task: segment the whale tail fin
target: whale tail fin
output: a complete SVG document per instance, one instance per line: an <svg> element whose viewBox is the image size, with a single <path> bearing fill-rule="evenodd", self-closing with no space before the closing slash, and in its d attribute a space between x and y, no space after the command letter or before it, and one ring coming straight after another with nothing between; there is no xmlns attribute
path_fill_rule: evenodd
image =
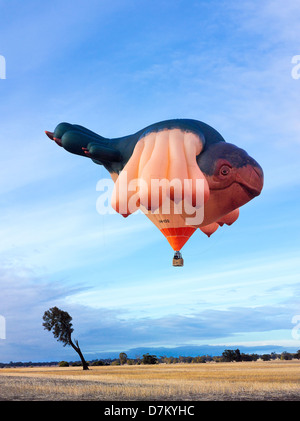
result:
<svg viewBox="0 0 300 421"><path fill-rule="evenodd" d="M63 122L58 125L53 132L45 131L46 135L69 152L90 158L99 164L102 164L115 162L119 162L123 159L120 151L114 148L109 140L82 126Z"/></svg>

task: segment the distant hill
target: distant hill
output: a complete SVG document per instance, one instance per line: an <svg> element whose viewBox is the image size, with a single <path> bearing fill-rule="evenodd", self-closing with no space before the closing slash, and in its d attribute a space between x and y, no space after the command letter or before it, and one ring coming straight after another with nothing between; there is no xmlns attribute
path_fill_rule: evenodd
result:
<svg viewBox="0 0 300 421"><path fill-rule="evenodd" d="M298 349L294 348L286 347L275 345L255 346L227 345L214 346L210 345L190 346L182 346L170 348L164 347L139 347L126 350L121 350L118 352L106 352L97 354L96 358L118 358L120 352L125 352L129 358L135 358L144 354L147 353L158 356L174 357L185 356L189 356L193 357L205 355L214 356L221 356L225 349L239 349L241 353L250 354L267 354L272 352L279 353L279 354L285 351L295 353L300 347ZM92 359L90 355L88 359Z"/></svg>
<svg viewBox="0 0 300 421"><path fill-rule="evenodd" d="M285 351L289 353L296 353L300 348L300 344L298 348L284 347L276 345L255 346L227 345L211 346L213 345L199 345L201 346L185 345L187 346L169 347L141 347L133 348L128 350L122 349L112 352L108 352L90 353L86 355L87 361L99 360L109 360L118 359L121 352L125 352L130 359L141 358L145 354L155 355L158 357L173 357L178 358L179 356L186 357L208 356L212 357L217 356L222 356L223 351L226 349L234 350L239 349L241 354L258 354L258 355L275 353L280 354ZM65 356L60 358L56 361L46 362L28 361L30 362L20 362L20 366L24 364L28 366L43 365L56 365L59 361L64 360L72 362L74 360ZM10 364L9 362L0 362L0 367L6 364ZM12 362L12 366L18 366L19 362Z"/></svg>

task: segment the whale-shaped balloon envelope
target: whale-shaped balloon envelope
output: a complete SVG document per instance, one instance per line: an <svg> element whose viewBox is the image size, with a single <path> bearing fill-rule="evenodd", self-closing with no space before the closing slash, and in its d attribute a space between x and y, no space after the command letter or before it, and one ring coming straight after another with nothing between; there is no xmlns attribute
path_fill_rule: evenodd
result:
<svg viewBox="0 0 300 421"><path fill-rule="evenodd" d="M212 127L198 120L186 119L175 119L155 123L133 134L119 138L105 138L82 126L68 123L60 123L53 132L45 131L48 137L69 152L89 158L95 163L104 166L109 172L114 182L114 189L111 203L113 208L125 217L140 209L161 232L166 238L175 252L173 264L179 267L184 263L179 251L198 228L209 237L221 226L225 224L230 225L236 221L239 216L239 208L260 194L263 187L263 171L259 164L242 149L230 143L225 142L224 138Z"/></svg>

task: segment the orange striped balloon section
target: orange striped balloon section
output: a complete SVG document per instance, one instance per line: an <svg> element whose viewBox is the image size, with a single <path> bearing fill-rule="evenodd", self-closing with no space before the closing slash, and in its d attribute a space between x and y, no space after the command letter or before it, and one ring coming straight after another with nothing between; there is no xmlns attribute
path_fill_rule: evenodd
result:
<svg viewBox="0 0 300 421"><path fill-rule="evenodd" d="M169 228L165 228L159 229L166 238L173 249L175 251L180 251L181 249L184 245L189 239L196 230L196 228L191 226L183 226L185 227Z"/></svg>
<svg viewBox="0 0 300 421"><path fill-rule="evenodd" d="M195 231L196 231L197 227L192 225L187 225L180 211L175 203L171 200L170 213L164 213L161 207L156 212L152 213L141 206L141 209L150 220L161 232L165 237L175 252L180 250L189 239Z"/></svg>

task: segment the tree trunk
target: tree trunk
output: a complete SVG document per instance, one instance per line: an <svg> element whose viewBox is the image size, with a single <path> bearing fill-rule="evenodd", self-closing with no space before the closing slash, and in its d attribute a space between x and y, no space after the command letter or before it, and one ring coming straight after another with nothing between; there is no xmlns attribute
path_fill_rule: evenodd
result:
<svg viewBox="0 0 300 421"><path fill-rule="evenodd" d="M73 348L78 354L81 360L83 368L83 370L89 370L89 368L87 362L85 360L81 351L77 340L75 340L76 346L74 344L70 339L70 344Z"/></svg>

